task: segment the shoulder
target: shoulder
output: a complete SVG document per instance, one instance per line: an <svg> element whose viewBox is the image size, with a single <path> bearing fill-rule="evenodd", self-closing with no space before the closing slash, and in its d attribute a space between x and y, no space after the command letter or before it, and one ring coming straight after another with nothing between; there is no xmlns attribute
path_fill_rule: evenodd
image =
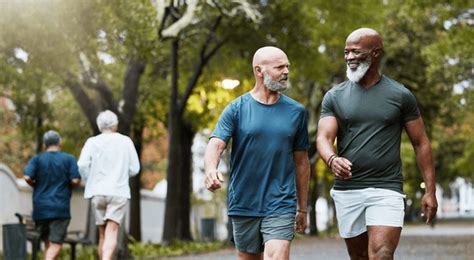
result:
<svg viewBox="0 0 474 260"><path fill-rule="evenodd" d="M336 95L342 92L349 90L353 83L351 81L347 80L345 81L333 86L326 94L327 95Z"/></svg>
<svg viewBox="0 0 474 260"><path fill-rule="evenodd" d="M412 92L402 84L399 82L391 78L384 75L383 74L384 85L388 86L392 90L401 94L408 95L412 95Z"/></svg>
<svg viewBox="0 0 474 260"><path fill-rule="evenodd" d="M284 94L280 94L281 102L285 104L290 106L299 111L305 111L305 107L302 104L288 96Z"/></svg>

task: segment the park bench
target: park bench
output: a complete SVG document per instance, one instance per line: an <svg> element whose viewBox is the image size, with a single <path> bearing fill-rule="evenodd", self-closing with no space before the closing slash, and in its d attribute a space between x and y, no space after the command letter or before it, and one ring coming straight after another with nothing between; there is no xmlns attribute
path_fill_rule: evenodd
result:
<svg viewBox="0 0 474 260"><path fill-rule="evenodd" d="M31 243L32 247L32 259L37 260L37 254L40 249L40 244L41 242L39 233L35 227L35 223L32 217L33 216L17 213L14 214L18 219L20 224L24 224L26 228L26 236L27 240ZM89 236L87 230L86 232L78 231L68 231L64 243L69 244L71 249L71 260L76 260L76 247L78 244L85 245L93 245L92 241Z"/></svg>

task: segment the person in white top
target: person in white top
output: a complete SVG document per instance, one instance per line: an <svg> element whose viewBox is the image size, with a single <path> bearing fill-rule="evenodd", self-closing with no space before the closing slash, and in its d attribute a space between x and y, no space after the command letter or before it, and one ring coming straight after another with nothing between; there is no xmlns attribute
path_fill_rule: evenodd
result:
<svg viewBox="0 0 474 260"><path fill-rule="evenodd" d="M97 124L101 134L89 138L82 149L78 163L79 171L85 183L85 190L84 197L91 200L91 204L94 211L96 225L99 225L99 258L103 260L112 259L117 243L119 227L125 215L128 201L130 197L129 177L135 176L140 171L140 165L138 156L132 140L127 136L117 133L118 120L117 116L112 111L107 110L100 113L97 118Z"/></svg>

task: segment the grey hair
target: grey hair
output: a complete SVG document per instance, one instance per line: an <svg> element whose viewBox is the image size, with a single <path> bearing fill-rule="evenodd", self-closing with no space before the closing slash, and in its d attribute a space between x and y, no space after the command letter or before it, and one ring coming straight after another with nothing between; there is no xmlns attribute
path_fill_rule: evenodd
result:
<svg viewBox="0 0 474 260"><path fill-rule="evenodd" d="M96 121L99 129L102 133L103 130L111 129L116 126L118 125L118 118L116 114L109 110L105 110L99 114Z"/></svg>
<svg viewBox="0 0 474 260"><path fill-rule="evenodd" d="M61 142L61 138L58 132L52 130L48 130L50 131L45 132L43 136L43 143L45 147L47 147L55 145L59 145Z"/></svg>

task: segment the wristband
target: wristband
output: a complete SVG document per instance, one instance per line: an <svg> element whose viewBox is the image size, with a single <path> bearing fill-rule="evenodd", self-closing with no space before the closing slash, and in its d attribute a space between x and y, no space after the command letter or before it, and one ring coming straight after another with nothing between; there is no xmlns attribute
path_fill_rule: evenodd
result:
<svg viewBox="0 0 474 260"><path fill-rule="evenodd" d="M307 210L302 210L298 209L297 211L301 213L307 213Z"/></svg>

